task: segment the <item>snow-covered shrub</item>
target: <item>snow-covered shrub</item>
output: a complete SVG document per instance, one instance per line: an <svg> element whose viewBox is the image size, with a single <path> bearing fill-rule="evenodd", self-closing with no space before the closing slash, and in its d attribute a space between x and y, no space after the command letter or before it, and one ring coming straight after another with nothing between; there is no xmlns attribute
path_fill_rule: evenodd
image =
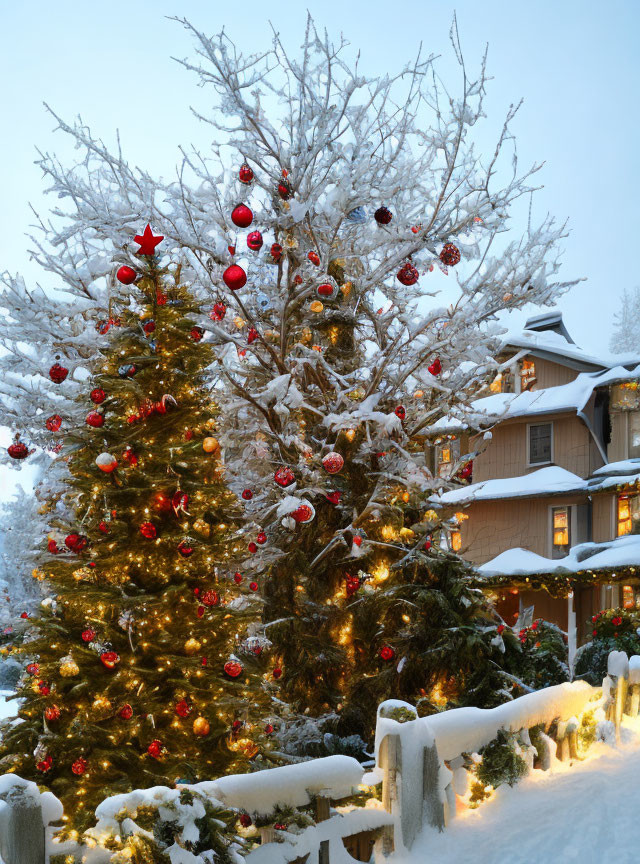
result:
<svg viewBox="0 0 640 864"><path fill-rule="evenodd" d="M510 658L514 665L512 670L525 685L536 690L564 682L569 680L567 637L558 626L542 619L537 619L529 626L518 631L517 637L520 648L520 653L512 653Z"/></svg>
<svg viewBox="0 0 640 864"><path fill-rule="evenodd" d="M607 674L609 654L613 651L624 651L629 657L640 653L640 619L635 611L616 608L601 611L592 617L592 641L581 647L576 654L575 676L586 680L594 686L598 686Z"/></svg>
<svg viewBox="0 0 640 864"><path fill-rule="evenodd" d="M522 754L522 745L518 742L516 734L500 729L495 739L480 750L481 761L475 764L475 774L478 781L485 787L492 786L494 789L507 782L512 787L527 771L527 764Z"/></svg>

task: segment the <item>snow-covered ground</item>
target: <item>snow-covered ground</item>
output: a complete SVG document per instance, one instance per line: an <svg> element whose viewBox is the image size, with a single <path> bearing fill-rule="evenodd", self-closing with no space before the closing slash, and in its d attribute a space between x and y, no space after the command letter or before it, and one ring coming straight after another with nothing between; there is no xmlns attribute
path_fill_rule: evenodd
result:
<svg viewBox="0 0 640 864"><path fill-rule="evenodd" d="M0 721L15 716L17 712L18 705L16 700L6 700L8 696L12 695L10 691L0 690Z"/></svg>
<svg viewBox="0 0 640 864"><path fill-rule="evenodd" d="M428 828L417 841L410 855L393 855L387 864L426 864L431 861L449 864L537 864L542 861L552 864L630 864L640 859L640 840L638 817L640 810L640 723L636 722L623 730L622 744L616 749L602 743L594 745L586 761L569 766L561 762L554 772L535 771L514 788L500 787L492 799L477 809L461 812L442 835Z"/></svg>

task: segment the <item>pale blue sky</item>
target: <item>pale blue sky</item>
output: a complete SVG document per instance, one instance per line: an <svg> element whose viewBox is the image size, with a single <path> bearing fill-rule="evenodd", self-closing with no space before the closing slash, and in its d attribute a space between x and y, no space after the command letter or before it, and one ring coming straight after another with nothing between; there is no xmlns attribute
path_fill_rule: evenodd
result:
<svg viewBox="0 0 640 864"><path fill-rule="evenodd" d="M456 8L466 59L472 64L488 40L491 81L487 108L497 125L510 102L526 99L515 126L522 163L545 159L538 213L548 209L560 219L569 217L572 233L567 241L563 277L585 276L589 278L560 303L575 339L591 350L607 346L612 315L622 290L640 282L635 257L639 194L637 95L640 90L639 32L640 4L637 0L613 0L606 4L582 0L539 0L535 3L495 0L422 0L309 0L307 5L317 21L336 35L341 29L354 48L361 48L363 71L373 74L394 70L412 56L421 40L428 51L444 54L441 69L451 83L455 72L447 39L451 16ZM45 210L39 171L34 165L35 146L72 156L62 135L52 133L53 123L41 106L45 99L66 119L77 113L109 142L117 126L130 161L168 177L172 172L179 142L206 145L209 131L190 116L189 103L206 104L190 76L169 58L190 53L190 41L182 28L164 17L173 14L187 16L200 28L213 33L224 24L230 36L247 50L259 50L268 44L270 19L293 50L299 44L307 6L274 0L266 3L223 3L216 0L109 0L105 3L29 0L21 4L4 1L0 13L2 87L0 113L3 120L0 141L0 266L35 279L38 271L27 259L24 235L31 218L27 202Z"/></svg>

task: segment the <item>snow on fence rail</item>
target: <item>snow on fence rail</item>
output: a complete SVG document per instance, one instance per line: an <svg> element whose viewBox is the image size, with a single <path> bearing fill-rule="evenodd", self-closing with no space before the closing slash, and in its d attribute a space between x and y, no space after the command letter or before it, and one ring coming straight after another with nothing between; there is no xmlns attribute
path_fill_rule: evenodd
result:
<svg viewBox="0 0 640 864"><path fill-rule="evenodd" d="M465 795L468 779L466 758L494 740L501 729L519 735L522 742L530 745L529 730L535 726L545 729L538 737L546 751L537 753L542 768L549 769L555 756L563 760L577 758L577 732L581 713L601 708L613 733L618 734L623 712L637 716L640 705L640 658L612 651L602 689L583 682L566 683L535 692L489 710L463 708L420 719L411 705L393 700L379 706L376 733L376 765L369 773L351 757L334 756L244 775L234 775L185 787L140 790L106 799L96 810L98 823L91 833L97 842L110 832L135 831L135 808L154 801L160 807L175 806L183 788L193 791L195 804L184 807L186 821L184 835L192 838L200 800L247 813L260 823L260 845L246 855L247 864L349 864L370 859L374 846L382 854L410 848L424 824L443 830L455 814L457 795ZM50 854L74 851L52 841L53 823L62 817L62 808L51 792L40 793L35 785L11 774L0 778L0 860L6 864L48 864ZM278 806L305 807L313 805L315 823L277 843L274 825L266 824ZM332 806L359 790L381 785L381 801L373 797L363 806ZM175 844L176 861L202 861ZM120 824L115 816L127 809L132 816Z"/></svg>

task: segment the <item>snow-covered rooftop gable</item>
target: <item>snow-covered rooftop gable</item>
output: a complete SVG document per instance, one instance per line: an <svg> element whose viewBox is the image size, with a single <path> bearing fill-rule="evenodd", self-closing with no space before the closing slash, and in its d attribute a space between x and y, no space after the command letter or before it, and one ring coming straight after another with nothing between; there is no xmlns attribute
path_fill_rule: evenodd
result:
<svg viewBox="0 0 640 864"><path fill-rule="evenodd" d="M558 559L549 559L522 548L514 548L507 550L488 562L477 568L478 573L483 577L508 576L526 576L552 574L569 574L587 570L591 571L604 570L609 571L621 568L640 566L640 535L626 535L610 541L599 543L588 542L574 546L566 557Z"/></svg>
<svg viewBox="0 0 640 864"><path fill-rule="evenodd" d="M527 349L534 351L553 354L559 357L563 357L596 368L607 368L610 364L609 357L597 357L588 353L559 333L552 330L545 330L541 331L524 329L525 330L514 330L507 333L503 339L503 346ZM637 363L640 358L636 358Z"/></svg>
<svg viewBox="0 0 640 864"><path fill-rule="evenodd" d="M443 417L431 427L433 431L445 431L469 427L484 426L512 418L582 411L588 402L595 388L613 384L620 381L634 380L640 377L640 364L630 370L622 366L616 366L603 372L587 372L579 374L573 381L563 385L524 392L519 394L507 393L497 393L473 401L464 415Z"/></svg>

